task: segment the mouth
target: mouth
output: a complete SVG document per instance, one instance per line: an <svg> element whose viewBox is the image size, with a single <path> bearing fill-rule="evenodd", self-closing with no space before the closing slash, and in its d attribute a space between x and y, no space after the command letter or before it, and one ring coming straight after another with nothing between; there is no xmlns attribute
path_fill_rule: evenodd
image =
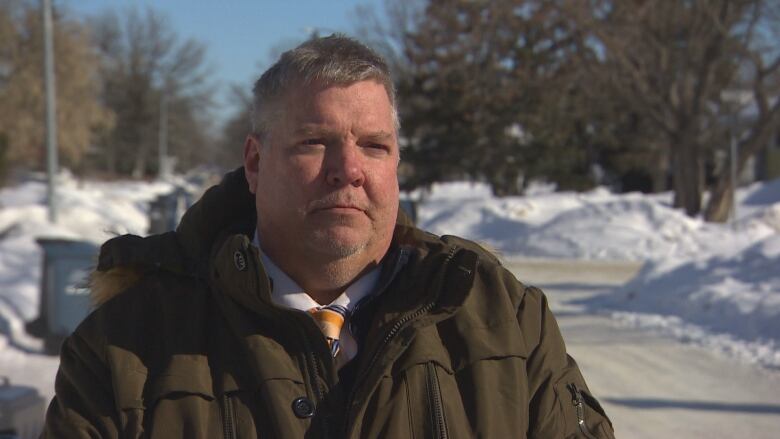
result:
<svg viewBox="0 0 780 439"><path fill-rule="evenodd" d="M313 211L316 212L343 213L345 214L352 213L361 213L365 210L360 207L355 205L337 204L339 205L331 205L319 207Z"/></svg>
<svg viewBox="0 0 780 439"><path fill-rule="evenodd" d="M354 196L350 195L343 195L331 194L320 199L315 200L310 203L307 210L311 213L315 214L320 213L324 213L348 215L352 215L360 213L366 213L368 209L367 203L361 201Z"/></svg>

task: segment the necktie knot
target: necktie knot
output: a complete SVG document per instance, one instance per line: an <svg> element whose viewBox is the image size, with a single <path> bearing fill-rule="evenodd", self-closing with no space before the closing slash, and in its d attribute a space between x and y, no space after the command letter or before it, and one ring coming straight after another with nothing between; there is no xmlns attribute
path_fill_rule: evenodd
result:
<svg viewBox="0 0 780 439"><path fill-rule="evenodd" d="M308 310L309 314L313 317L326 339L331 350L331 354L335 358L339 351L339 336L344 323L347 312L346 308L340 305L328 305L326 306L312 308Z"/></svg>

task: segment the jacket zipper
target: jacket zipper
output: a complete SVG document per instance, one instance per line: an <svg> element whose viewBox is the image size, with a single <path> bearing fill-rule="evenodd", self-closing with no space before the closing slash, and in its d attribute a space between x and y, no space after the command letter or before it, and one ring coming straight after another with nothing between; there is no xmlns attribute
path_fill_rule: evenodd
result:
<svg viewBox="0 0 780 439"><path fill-rule="evenodd" d="M580 430L586 438L591 439L596 439L588 429L585 422L584 405L584 401L581 393L576 384L571 383L566 386L572 394L572 403L576 409L577 419L578 425Z"/></svg>
<svg viewBox="0 0 780 439"><path fill-rule="evenodd" d="M426 366L428 374L427 388L428 394L432 417L432 424L435 431L435 438L448 439L448 433L443 410L443 405L438 378L433 364L429 362Z"/></svg>
<svg viewBox="0 0 780 439"><path fill-rule="evenodd" d="M235 414L232 401L230 398L229 394L225 393L223 396L223 402L222 406L223 414L223 431L225 439L236 439L236 425Z"/></svg>
<svg viewBox="0 0 780 439"><path fill-rule="evenodd" d="M437 297L433 301L429 302L412 313L406 315L395 322L379 345L367 366L355 382L347 400L347 411L344 420L344 424L343 431L346 437L348 430L348 424L350 419L352 419L353 402L357 390L365 379L367 374L372 370L379 358L381 353L389 343L407 323L429 312L435 307ZM450 262L458 249L457 247L452 247L449 252L443 264L443 272L446 272Z"/></svg>
<svg viewBox="0 0 780 439"><path fill-rule="evenodd" d="M405 266L409 258L408 251L402 247L398 251L397 257L393 259L393 264L390 268L392 272L374 292L364 299L359 301L351 313L352 316L357 315L361 309L362 309L372 302L384 292L403 266ZM349 318L349 330L354 334L357 332L354 325L355 323L355 318Z"/></svg>

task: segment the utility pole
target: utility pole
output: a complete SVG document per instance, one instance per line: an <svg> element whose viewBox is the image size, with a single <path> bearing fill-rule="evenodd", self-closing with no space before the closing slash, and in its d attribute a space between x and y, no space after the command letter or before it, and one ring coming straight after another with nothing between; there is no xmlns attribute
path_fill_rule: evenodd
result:
<svg viewBox="0 0 780 439"><path fill-rule="evenodd" d="M166 81L162 91L160 102L160 114L158 138L158 179L163 180L168 177L168 96L168 82Z"/></svg>
<svg viewBox="0 0 780 439"><path fill-rule="evenodd" d="M738 143L736 134L733 132L736 130L736 126L732 128L730 147L730 174L732 187L731 208L730 216L732 228L736 228L737 212L736 201L736 197L738 185L738 172L737 168L738 150Z"/></svg>
<svg viewBox="0 0 780 439"><path fill-rule="evenodd" d="M44 60L45 81L46 115L47 174L48 178L47 194L48 218L51 223L57 223L57 203L55 191L57 187L55 183L58 165L57 142L56 101L53 43L53 30L51 0L42 0L43 27L44 37L44 47L45 51Z"/></svg>

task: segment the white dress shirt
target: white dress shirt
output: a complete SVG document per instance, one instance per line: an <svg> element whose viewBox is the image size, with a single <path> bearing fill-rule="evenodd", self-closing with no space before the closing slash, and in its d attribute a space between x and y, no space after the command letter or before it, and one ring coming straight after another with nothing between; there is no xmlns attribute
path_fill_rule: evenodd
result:
<svg viewBox="0 0 780 439"><path fill-rule="evenodd" d="M260 247L258 233L256 232L252 243L259 249L261 260L267 274L272 282L271 300L276 304L303 311L307 311L312 308L334 304L344 306L348 311L339 336L340 352L345 358L345 363L357 356L357 341L349 329L349 321L352 311L359 302L375 290L380 274L381 265L374 268L356 280L340 295L329 304L321 304L317 302L310 296L266 255Z"/></svg>

